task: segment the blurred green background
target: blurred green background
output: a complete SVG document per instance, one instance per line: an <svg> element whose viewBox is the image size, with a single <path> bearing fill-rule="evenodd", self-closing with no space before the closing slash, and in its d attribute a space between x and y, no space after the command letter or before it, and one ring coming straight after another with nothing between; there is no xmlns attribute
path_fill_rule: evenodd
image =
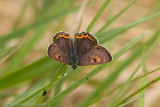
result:
<svg viewBox="0 0 160 107"><path fill-rule="evenodd" d="M159 41L160 37L160 0L135 0L131 1L113 0L37 0L1 0L0 3L0 106L11 105L19 106L26 104L27 106L39 104L44 104L48 107L82 107L86 106L97 107L114 107L118 106L135 107L159 107L160 91L159 79L160 71L160 45ZM88 31L96 36L99 41L99 44L107 48L112 53L114 60L110 63L101 65L78 67L76 71L72 70L71 66L67 66L53 60L48 57L46 52L49 44L52 43L52 36L59 31L69 32L72 37L76 32ZM87 75L90 80L87 80L81 75L80 71ZM47 96L42 95L44 89L47 90Z"/></svg>

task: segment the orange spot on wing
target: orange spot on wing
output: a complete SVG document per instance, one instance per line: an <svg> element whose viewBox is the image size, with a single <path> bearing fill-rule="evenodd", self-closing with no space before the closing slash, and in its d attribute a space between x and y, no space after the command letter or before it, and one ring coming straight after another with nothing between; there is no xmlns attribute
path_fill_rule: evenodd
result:
<svg viewBox="0 0 160 107"><path fill-rule="evenodd" d="M95 46L93 47L98 48L100 46Z"/></svg>
<svg viewBox="0 0 160 107"><path fill-rule="evenodd" d="M91 37L87 35L89 34L85 35L82 34L81 36L76 35L76 37L77 39L88 38L93 41L94 39Z"/></svg>
<svg viewBox="0 0 160 107"><path fill-rule="evenodd" d="M56 46L56 44L53 44L53 46Z"/></svg>
<svg viewBox="0 0 160 107"><path fill-rule="evenodd" d="M97 62L101 62L101 58L100 57L96 57Z"/></svg>
<svg viewBox="0 0 160 107"><path fill-rule="evenodd" d="M70 39L69 38L71 37L69 35L67 36L64 35L64 32L63 35L59 34L56 38L57 39L61 37L66 38Z"/></svg>
<svg viewBox="0 0 160 107"><path fill-rule="evenodd" d="M92 59L91 57L90 63L97 63L101 62L101 58L99 57L93 57ZM95 60L97 61L94 61Z"/></svg>

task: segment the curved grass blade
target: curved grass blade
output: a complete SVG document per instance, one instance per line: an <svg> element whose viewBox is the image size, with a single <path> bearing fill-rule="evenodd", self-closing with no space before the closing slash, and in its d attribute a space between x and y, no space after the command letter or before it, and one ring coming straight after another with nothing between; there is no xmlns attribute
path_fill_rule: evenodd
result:
<svg viewBox="0 0 160 107"><path fill-rule="evenodd" d="M124 91L125 88L132 79L137 72L139 68L140 68L147 58L151 53L155 47L157 45L154 44L153 46L142 59L140 63L140 65L139 63L136 69L135 69L128 79L120 89L115 96L111 102L109 106L115 106L114 103L115 105L117 101L121 96L123 92L124 94L125 89Z"/></svg>
<svg viewBox="0 0 160 107"><path fill-rule="evenodd" d="M139 76L130 81L131 82L133 82L140 79L144 77L157 71L160 70L160 68L156 68L158 69L153 70L150 72L148 72L148 73L141 76Z"/></svg>
<svg viewBox="0 0 160 107"><path fill-rule="evenodd" d="M145 75L146 73L146 76L142 78L141 79L140 88L144 86L147 82L148 77L147 74L148 74L145 62L142 63L142 68ZM144 98L145 94L145 90L139 93L138 103L138 107L144 107L144 103L145 99ZM144 51L142 56L143 58L144 56ZM140 97L141 96L143 97Z"/></svg>
<svg viewBox="0 0 160 107"><path fill-rule="evenodd" d="M53 77L52 81L49 83L47 87L45 87L45 89L48 93L49 90L52 86L58 79L58 77L61 75L62 71L63 73L66 68L66 65L64 64L62 64L57 71L55 77ZM44 96L43 95L42 93L38 98L35 103L35 106L40 103Z"/></svg>
<svg viewBox="0 0 160 107"><path fill-rule="evenodd" d="M151 19L160 15L160 11L159 13L157 13L153 15L143 18L130 24L126 25L122 27L114 28L110 30L100 33L96 35L100 42L100 44L107 42L105 41L109 41L109 40L114 38L118 36L127 30L139 24Z"/></svg>
<svg viewBox="0 0 160 107"><path fill-rule="evenodd" d="M104 10L107 6L109 4L110 0L105 0L105 1L99 10L96 15L93 19L89 25L86 29L87 32L89 32L98 19Z"/></svg>
<svg viewBox="0 0 160 107"><path fill-rule="evenodd" d="M16 70L24 60L29 52L31 51L34 46L40 39L43 35L47 29L48 28L48 24L47 26L43 26L42 28L36 30L35 34L30 38L27 40L23 42L26 42L22 44L20 49L15 53L10 61L8 66L5 72L5 73L11 71Z"/></svg>
<svg viewBox="0 0 160 107"><path fill-rule="evenodd" d="M137 93L142 91L149 86L160 79L160 77L157 78L151 82L145 85L136 91L135 93L132 94L120 101L116 104L114 105L117 106L121 104L125 101L129 99L130 98L135 95L136 92L137 95ZM145 60L150 54L153 50L158 44L160 40L160 36L155 42L151 48L147 53L142 60L141 65ZM129 78L129 82L131 79L132 78ZM133 77L132 74L131 77ZM128 80L127 79L127 81L128 81Z"/></svg>
<svg viewBox="0 0 160 107"><path fill-rule="evenodd" d="M133 102L142 97L144 96L140 96L137 98L135 98L131 100L126 102L123 104L117 107L127 107L125 106ZM138 107L143 107L141 106L140 106Z"/></svg>
<svg viewBox="0 0 160 107"><path fill-rule="evenodd" d="M25 81L30 80L35 77L37 77L37 76L42 74L42 73L51 71L55 69L56 69L57 65L58 67L60 63L57 63L52 60L48 57L45 57L31 64L20 69L14 71L10 73L6 73L6 74L0 77L0 90L8 87L14 86ZM4 82L5 80L5 84Z"/></svg>
<svg viewBox="0 0 160 107"><path fill-rule="evenodd" d="M118 106L122 104L129 99L134 96L148 87L156 82L160 80L160 77L157 77L157 78L148 83L133 93L123 99L119 102L118 102L116 106Z"/></svg>
<svg viewBox="0 0 160 107"><path fill-rule="evenodd" d="M34 93L35 92L39 89L43 87L45 87L46 83L49 83L51 75L53 74L53 72L49 72L51 73L48 73L48 75L44 77L39 80L34 84L32 85L27 89L26 90L25 92L20 95L19 95L9 104L14 104L20 101L24 98L26 98L26 96L27 96Z"/></svg>
<svg viewBox="0 0 160 107"><path fill-rule="evenodd" d="M30 1L31 0L25 0L24 4L23 4L17 17L12 26L14 28L16 28L21 21L23 17L25 12L27 9L28 5Z"/></svg>
<svg viewBox="0 0 160 107"><path fill-rule="evenodd" d="M29 95L15 103L20 104L27 102L36 95L40 93L43 94L41 93L45 90L43 89L49 85L49 83L46 83L45 85L39 88L35 91L33 92ZM58 79L53 85L57 84L61 81L66 79L67 76L65 74L64 76ZM68 74L69 74L69 73L68 72ZM18 106L18 105L17 104L17 106Z"/></svg>
<svg viewBox="0 0 160 107"><path fill-rule="evenodd" d="M95 35L99 34L99 33L104 31L105 27L106 28L111 24L118 18L126 11L132 6L136 3L137 0L134 0L122 10L116 15L115 16L111 18L107 21L106 22L103 27L98 30Z"/></svg>
<svg viewBox="0 0 160 107"><path fill-rule="evenodd" d="M69 14L70 13L77 11L79 9L78 7L74 7L74 8L62 10L55 13L51 15L35 21L31 24L27 26L17 29L14 30L10 33L5 35L1 35L0 42L1 49L10 39L19 37L24 36L24 34L28 32L28 31L32 29L32 30L35 29L42 27L47 24L51 23L53 21L63 17Z"/></svg>

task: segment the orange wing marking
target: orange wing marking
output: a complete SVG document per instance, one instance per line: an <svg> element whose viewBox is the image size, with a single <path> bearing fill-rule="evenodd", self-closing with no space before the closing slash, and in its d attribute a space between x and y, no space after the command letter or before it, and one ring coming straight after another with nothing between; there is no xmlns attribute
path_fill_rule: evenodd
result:
<svg viewBox="0 0 160 107"><path fill-rule="evenodd" d="M70 38L70 36L69 35L65 36L63 32L62 36L60 33L56 38L57 39L61 37L68 38Z"/></svg>
<svg viewBox="0 0 160 107"><path fill-rule="evenodd" d="M101 48L102 47L96 46L93 47L97 48Z"/></svg>
<svg viewBox="0 0 160 107"><path fill-rule="evenodd" d="M85 35L81 34L83 35L81 36L76 35L76 37L77 39L88 38L93 41L94 39L89 36L87 35L89 34Z"/></svg>
<svg viewBox="0 0 160 107"><path fill-rule="evenodd" d="M56 44L53 44L53 46L56 46Z"/></svg>

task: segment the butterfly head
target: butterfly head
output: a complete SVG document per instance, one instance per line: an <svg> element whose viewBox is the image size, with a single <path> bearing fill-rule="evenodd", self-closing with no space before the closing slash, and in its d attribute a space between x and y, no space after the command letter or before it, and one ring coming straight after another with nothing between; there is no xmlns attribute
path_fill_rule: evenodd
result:
<svg viewBox="0 0 160 107"><path fill-rule="evenodd" d="M72 65L73 70L74 70L78 67L76 65Z"/></svg>

